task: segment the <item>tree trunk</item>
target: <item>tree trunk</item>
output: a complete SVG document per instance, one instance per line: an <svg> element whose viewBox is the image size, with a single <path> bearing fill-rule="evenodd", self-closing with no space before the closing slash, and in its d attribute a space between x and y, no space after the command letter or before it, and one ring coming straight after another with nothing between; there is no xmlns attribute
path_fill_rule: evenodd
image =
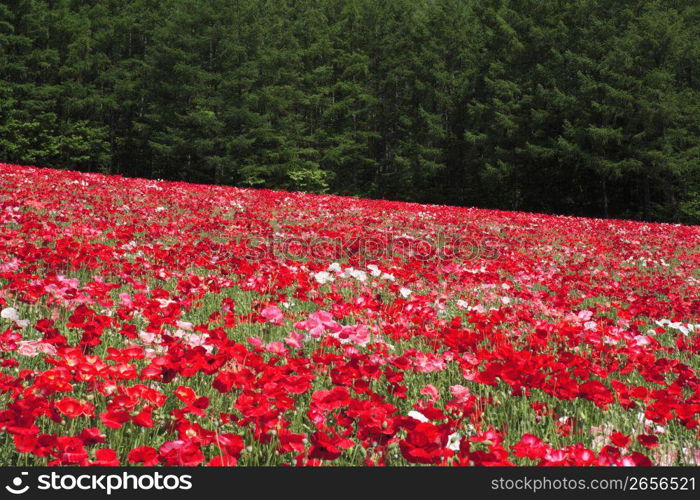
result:
<svg viewBox="0 0 700 500"><path fill-rule="evenodd" d="M650 187L648 174L645 174L643 178L643 216L645 221L649 221L651 216Z"/></svg>
<svg viewBox="0 0 700 500"><path fill-rule="evenodd" d="M606 179L603 177L601 180L602 185L603 203L603 210L604 218L609 218L609 203L608 196Z"/></svg>

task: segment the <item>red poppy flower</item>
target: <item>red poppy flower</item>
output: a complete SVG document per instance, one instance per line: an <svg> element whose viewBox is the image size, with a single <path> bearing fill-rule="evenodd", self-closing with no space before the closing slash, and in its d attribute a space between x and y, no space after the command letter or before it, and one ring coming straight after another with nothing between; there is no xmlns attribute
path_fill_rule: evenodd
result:
<svg viewBox="0 0 700 500"><path fill-rule="evenodd" d="M647 448L651 449L655 448L659 446L659 442L658 437L654 435L643 434L637 436L637 441L641 444Z"/></svg>
<svg viewBox="0 0 700 500"><path fill-rule="evenodd" d="M159 459L157 450L149 446L141 446L131 450L128 455L128 459L129 463L135 464L139 463L145 466L153 466L159 464Z"/></svg>
<svg viewBox="0 0 700 500"><path fill-rule="evenodd" d="M617 431L616 431L611 434L610 438L613 444L621 448L627 448L631 442L630 437L623 434Z"/></svg>
<svg viewBox="0 0 700 500"><path fill-rule="evenodd" d="M427 422L425 423L420 423L408 431L406 438L399 443L402 454L406 460L416 463L431 464L437 464L442 462L446 458L452 455L452 451L446 448L449 434L448 430L442 426L437 426Z"/></svg>
<svg viewBox="0 0 700 500"><path fill-rule="evenodd" d="M511 447L514 451L514 455L517 457L528 458L532 460L536 460L544 458L550 448L549 446L542 442L540 438L531 434L523 434L520 441Z"/></svg>
<svg viewBox="0 0 700 500"><path fill-rule="evenodd" d="M66 397L56 402L55 405L58 411L69 418L75 418L83 415L92 417L95 406L89 403L78 401L77 399Z"/></svg>

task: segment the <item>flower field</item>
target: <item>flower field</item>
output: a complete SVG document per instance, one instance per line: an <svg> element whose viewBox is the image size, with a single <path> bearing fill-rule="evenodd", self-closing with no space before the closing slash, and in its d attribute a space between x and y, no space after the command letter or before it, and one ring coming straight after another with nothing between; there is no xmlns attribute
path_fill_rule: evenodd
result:
<svg viewBox="0 0 700 500"><path fill-rule="evenodd" d="M134 179L0 164L0 464L5 465L609 465L700 465L700 227L540 215Z"/></svg>

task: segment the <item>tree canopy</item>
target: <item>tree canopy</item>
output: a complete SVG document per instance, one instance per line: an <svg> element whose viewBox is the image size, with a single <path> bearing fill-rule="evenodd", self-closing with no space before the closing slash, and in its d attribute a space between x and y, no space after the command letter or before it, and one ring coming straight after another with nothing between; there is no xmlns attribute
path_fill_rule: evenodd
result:
<svg viewBox="0 0 700 500"><path fill-rule="evenodd" d="M312 191L423 202L582 215L699 223L700 215L700 4L695 0L4 0L0 5L0 161L186 181Z"/></svg>

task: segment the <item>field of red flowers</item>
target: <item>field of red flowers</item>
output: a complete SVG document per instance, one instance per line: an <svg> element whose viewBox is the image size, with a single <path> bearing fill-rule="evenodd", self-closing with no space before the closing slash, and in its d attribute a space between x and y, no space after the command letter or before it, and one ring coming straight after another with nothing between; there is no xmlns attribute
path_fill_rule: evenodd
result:
<svg viewBox="0 0 700 500"><path fill-rule="evenodd" d="M511 465L700 465L700 293L700 227L551 216L143 180L0 164L0 464L5 465Z"/></svg>

